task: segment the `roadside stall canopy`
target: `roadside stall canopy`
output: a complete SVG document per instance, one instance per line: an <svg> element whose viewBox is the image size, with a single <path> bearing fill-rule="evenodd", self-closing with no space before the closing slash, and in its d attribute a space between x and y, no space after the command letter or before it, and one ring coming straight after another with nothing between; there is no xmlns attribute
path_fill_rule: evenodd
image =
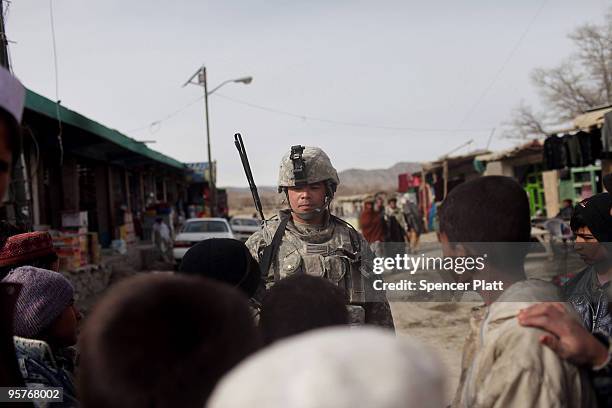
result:
<svg viewBox="0 0 612 408"><path fill-rule="evenodd" d="M28 118L32 119L31 112L51 120L45 123L44 129L51 129L56 133L58 128L58 121L62 125L65 136L66 149L94 159L123 165L127 167L134 167L149 164L162 164L177 170L185 171L186 167L183 163L147 147L145 143L137 141L114 129L109 128L97 122L63 106L59 106L53 101L28 89L26 89L26 108L24 124L28 122ZM52 139L52 132L45 132L45 139Z"/></svg>

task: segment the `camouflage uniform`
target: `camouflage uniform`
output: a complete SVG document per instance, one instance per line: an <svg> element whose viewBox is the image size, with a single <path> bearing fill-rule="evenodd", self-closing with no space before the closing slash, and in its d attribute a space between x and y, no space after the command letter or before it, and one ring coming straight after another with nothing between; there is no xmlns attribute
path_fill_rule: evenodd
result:
<svg viewBox="0 0 612 408"><path fill-rule="evenodd" d="M347 304L360 307L349 307L352 320L357 320L357 316L365 314L365 323L393 328L393 321L388 303L384 294L373 289L372 261L374 256L364 238L350 225L325 211L323 225L312 225L292 222L290 210L281 210L278 215L265 222L264 227L249 238L245 244L257 260L262 262L264 249L271 244L275 233L282 219L289 218L276 253L272 257L268 273L264 278L269 286L279 280L296 273L304 273L325 278L345 289ZM338 182L337 174L328 157L321 149L306 147L303 153L308 184L324 181L329 185L332 197ZM287 154L281 163L279 182L279 193L286 187L295 186L292 163Z"/></svg>

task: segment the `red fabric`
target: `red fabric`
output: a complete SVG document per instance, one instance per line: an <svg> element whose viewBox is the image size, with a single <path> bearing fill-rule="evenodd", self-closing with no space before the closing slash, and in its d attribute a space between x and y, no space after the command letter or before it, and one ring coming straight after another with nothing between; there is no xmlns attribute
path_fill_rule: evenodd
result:
<svg viewBox="0 0 612 408"><path fill-rule="evenodd" d="M398 192L402 193L407 192L410 186L410 175L406 173L402 174L398 174Z"/></svg>
<svg viewBox="0 0 612 408"><path fill-rule="evenodd" d="M384 241L384 222L383 218L380 213L373 210L364 209L360 216L359 221L363 236L368 242L372 243L378 241Z"/></svg>
<svg viewBox="0 0 612 408"><path fill-rule="evenodd" d="M15 235L9 237L4 245L0 250L0 266L6 266L21 263L28 260L38 258L55 253L51 236L46 232L39 231Z"/></svg>

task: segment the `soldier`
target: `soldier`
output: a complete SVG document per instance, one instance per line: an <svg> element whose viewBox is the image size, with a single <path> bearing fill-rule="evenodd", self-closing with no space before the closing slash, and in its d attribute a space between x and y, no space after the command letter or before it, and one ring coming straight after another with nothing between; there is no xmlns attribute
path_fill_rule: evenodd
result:
<svg viewBox="0 0 612 408"><path fill-rule="evenodd" d="M280 211L278 215L265 222L264 227L249 238L246 244L252 254L260 263L263 278L270 284L296 273L305 273L326 278L344 289L352 320L393 328L393 320L384 292L378 292L373 289L372 261L374 256L364 238L349 224L330 213L329 206L339 183L338 175L326 153L319 148L298 146L291 147L291 152L283 157L280 165L278 192L284 193L290 208Z"/></svg>

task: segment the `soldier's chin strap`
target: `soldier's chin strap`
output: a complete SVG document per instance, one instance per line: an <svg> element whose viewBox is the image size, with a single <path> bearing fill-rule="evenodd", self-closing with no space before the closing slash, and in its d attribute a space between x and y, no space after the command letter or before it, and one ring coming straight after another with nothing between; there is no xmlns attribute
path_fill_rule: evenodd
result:
<svg viewBox="0 0 612 408"><path fill-rule="evenodd" d="M333 196L333 191L330 186L326 184L327 191L323 205L312 210L304 212L295 211L291 206L289 201L287 189L285 189L285 193L287 201L289 205L291 212L296 214L299 218L305 221L309 221L324 213L326 209L329 213L329 207L331 203Z"/></svg>
<svg viewBox="0 0 612 408"><path fill-rule="evenodd" d="M301 219L305 221L309 221L324 213L327 209L329 213L329 207L331 200L327 195L323 206L314 209L310 211L304 212L299 212L290 207L291 211L297 215Z"/></svg>

